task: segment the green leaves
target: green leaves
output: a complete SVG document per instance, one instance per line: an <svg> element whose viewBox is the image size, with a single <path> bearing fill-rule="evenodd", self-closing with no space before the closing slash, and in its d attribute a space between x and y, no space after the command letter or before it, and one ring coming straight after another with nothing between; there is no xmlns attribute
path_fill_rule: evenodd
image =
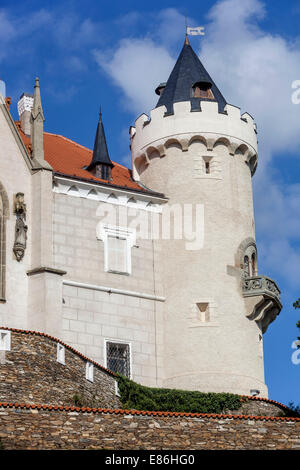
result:
<svg viewBox="0 0 300 470"><path fill-rule="evenodd" d="M300 298L295 302L293 303L293 307L296 308L300 308Z"/></svg>
<svg viewBox="0 0 300 470"><path fill-rule="evenodd" d="M150 411L196 412L199 413L221 413L227 410L235 410L240 408L241 404L241 397L230 393L204 393L196 391L189 391L146 387L136 383L118 374L117 377L123 408Z"/></svg>

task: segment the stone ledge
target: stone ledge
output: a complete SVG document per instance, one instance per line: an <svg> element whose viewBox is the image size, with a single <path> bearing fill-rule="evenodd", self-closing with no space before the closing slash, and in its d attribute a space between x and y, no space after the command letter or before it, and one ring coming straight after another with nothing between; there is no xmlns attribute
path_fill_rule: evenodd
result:
<svg viewBox="0 0 300 470"><path fill-rule="evenodd" d="M59 269L48 267L39 267L31 270L27 271L27 275L30 276L37 274L43 273L48 272L46 273L56 274L62 276L66 274L67 274L67 272Z"/></svg>

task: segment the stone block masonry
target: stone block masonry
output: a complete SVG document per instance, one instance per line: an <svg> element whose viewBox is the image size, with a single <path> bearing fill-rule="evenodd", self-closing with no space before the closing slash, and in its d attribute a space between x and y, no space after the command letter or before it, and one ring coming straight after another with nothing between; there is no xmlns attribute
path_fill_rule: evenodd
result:
<svg viewBox="0 0 300 470"><path fill-rule="evenodd" d="M61 342L41 333L25 332L14 330L11 334L11 351L0 351L0 401L35 403L44 403L58 405L73 405L78 402L82 405L109 407L120 407L120 401L116 393L116 382L114 374L89 360L65 344L65 365L57 362L57 344ZM86 379L86 365L88 361L93 363L93 382Z"/></svg>
<svg viewBox="0 0 300 470"><path fill-rule="evenodd" d="M147 450L196 450L200 449L221 450L275 450L300 449L300 418L245 417L235 416L153 412L142 412L122 410L109 410L47 406L0 404L0 438L3 449L47 449L65 449L74 450L78 449Z"/></svg>

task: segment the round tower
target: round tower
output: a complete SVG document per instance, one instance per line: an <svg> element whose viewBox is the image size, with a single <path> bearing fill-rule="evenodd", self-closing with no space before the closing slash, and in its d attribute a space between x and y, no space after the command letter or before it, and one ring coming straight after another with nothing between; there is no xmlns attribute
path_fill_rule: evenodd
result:
<svg viewBox="0 0 300 470"><path fill-rule="evenodd" d="M264 379L262 334L280 311L280 293L273 280L258 275L252 193L252 179L257 163L257 132L253 118L247 113L241 114L240 109L227 102L186 39L183 49L167 82L156 88L160 97L156 108L151 111L150 118L144 114L137 119L135 127L131 128L131 148L134 179L146 186L167 196L168 204L163 207L162 221L163 231L171 213L171 237L163 236L157 243L161 245L159 264L166 300L164 306L164 387L215 392L268 395Z"/></svg>

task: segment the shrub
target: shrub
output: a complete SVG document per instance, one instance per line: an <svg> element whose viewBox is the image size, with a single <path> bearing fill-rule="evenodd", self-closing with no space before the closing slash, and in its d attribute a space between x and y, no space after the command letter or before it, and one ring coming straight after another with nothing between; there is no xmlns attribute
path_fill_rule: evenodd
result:
<svg viewBox="0 0 300 470"><path fill-rule="evenodd" d="M118 374L117 377L121 401L122 401L123 408L150 411L164 411L202 413L221 413L227 410L234 410L239 409L242 403L240 396L228 393L206 393L195 391L188 391L172 389L164 389L147 387L136 383Z"/></svg>

